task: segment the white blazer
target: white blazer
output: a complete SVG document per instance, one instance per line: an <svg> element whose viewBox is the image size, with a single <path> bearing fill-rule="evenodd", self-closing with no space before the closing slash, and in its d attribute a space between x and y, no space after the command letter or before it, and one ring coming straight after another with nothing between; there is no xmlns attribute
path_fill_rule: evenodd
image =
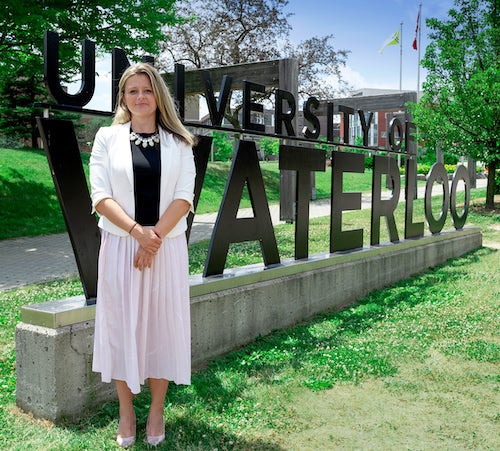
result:
<svg viewBox="0 0 500 451"><path fill-rule="evenodd" d="M135 215L134 181L130 140L130 121L129 123L100 128L96 135L89 164L92 205L92 213L96 212L94 207L102 200L106 198L113 198L132 219ZM160 217L174 199L183 199L190 203L193 212L193 197L196 174L193 153L191 147L175 138L172 134L160 128L161 168L160 195ZM119 236L127 236L129 232L118 227L102 215L98 224L100 228ZM187 228L186 214L169 233L167 237L174 237L184 232Z"/></svg>

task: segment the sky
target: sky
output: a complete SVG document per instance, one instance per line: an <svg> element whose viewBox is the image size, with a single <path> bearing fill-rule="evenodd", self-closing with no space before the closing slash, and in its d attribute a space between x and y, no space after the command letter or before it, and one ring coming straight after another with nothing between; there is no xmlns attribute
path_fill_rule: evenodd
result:
<svg viewBox="0 0 500 451"><path fill-rule="evenodd" d="M420 53L423 58L428 40L428 32L424 19L433 17L441 20L447 18L447 13L453 6L454 0L290 0L284 12L290 14L289 21L291 27L290 40L295 44L314 36L322 37L330 34L334 36L333 44L336 49L350 50L346 67L342 70L343 78L355 89L370 88L399 89L400 81L400 45L386 46L382 54L379 51L384 41L400 28L403 21L402 44L402 68L401 85L403 90L417 90L418 66L418 52L412 48L419 7L422 2L421 39ZM111 110L111 58L107 56L96 61L96 71L99 75L96 79L96 93L86 108L107 111ZM70 93L78 91L80 84L79 80L68 88ZM420 69L420 87L426 76L425 69Z"/></svg>
<svg viewBox="0 0 500 451"><path fill-rule="evenodd" d="M355 89L368 88L399 89L400 81L400 66L402 66L401 86L403 90L417 90L418 66L418 52L412 48L420 3L422 4L421 23L421 42L420 53L423 58L428 40L428 32L424 19L433 17L441 20L446 18L448 12L454 5L453 0L321 0L312 1L290 0L286 10L293 15L288 19L292 27L291 39L296 43L313 36L324 36L332 34L334 38L333 43L335 48L349 50L347 64L343 71L343 77ZM402 44L402 64L400 64L400 45L386 46L382 54L379 51L384 41L400 28L403 21ZM425 76L425 71L420 69L420 87Z"/></svg>

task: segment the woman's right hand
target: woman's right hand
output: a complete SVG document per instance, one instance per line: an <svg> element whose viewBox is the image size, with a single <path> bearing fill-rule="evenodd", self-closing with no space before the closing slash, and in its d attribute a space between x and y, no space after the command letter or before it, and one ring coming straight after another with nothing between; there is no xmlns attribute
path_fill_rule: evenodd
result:
<svg viewBox="0 0 500 451"><path fill-rule="evenodd" d="M138 224L132 229L131 235L138 241L140 246L147 252L155 256L162 243L162 239L156 234L152 228L145 228Z"/></svg>

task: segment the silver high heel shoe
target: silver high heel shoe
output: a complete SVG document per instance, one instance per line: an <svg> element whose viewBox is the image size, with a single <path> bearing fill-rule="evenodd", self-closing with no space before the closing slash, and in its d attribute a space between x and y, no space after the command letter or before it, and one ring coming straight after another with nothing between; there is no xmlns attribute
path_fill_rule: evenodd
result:
<svg viewBox="0 0 500 451"><path fill-rule="evenodd" d="M165 439L165 425L163 422L163 432L161 435L157 436L151 436L148 434L149 424L149 417L147 423L146 427L147 441L148 445L156 446L163 442Z"/></svg>
<svg viewBox="0 0 500 451"><path fill-rule="evenodd" d="M133 436L125 437L118 435L116 439L117 444L121 447L126 448L131 446L135 443L136 439L136 435L134 434Z"/></svg>
<svg viewBox="0 0 500 451"><path fill-rule="evenodd" d="M136 435L129 437L124 437L118 436L116 440L117 444L122 447L125 448L132 446L135 443L136 439Z"/></svg>

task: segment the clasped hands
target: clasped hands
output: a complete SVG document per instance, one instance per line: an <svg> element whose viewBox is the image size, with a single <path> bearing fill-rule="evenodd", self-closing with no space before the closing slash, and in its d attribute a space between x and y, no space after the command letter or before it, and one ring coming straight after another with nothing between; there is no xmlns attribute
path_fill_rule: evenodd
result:
<svg viewBox="0 0 500 451"><path fill-rule="evenodd" d="M154 257L157 253L162 243L162 239L158 232L151 228L141 228L134 234L134 238L136 238L140 245L139 249L138 249L134 258L134 267L140 270L151 267Z"/></svg>

